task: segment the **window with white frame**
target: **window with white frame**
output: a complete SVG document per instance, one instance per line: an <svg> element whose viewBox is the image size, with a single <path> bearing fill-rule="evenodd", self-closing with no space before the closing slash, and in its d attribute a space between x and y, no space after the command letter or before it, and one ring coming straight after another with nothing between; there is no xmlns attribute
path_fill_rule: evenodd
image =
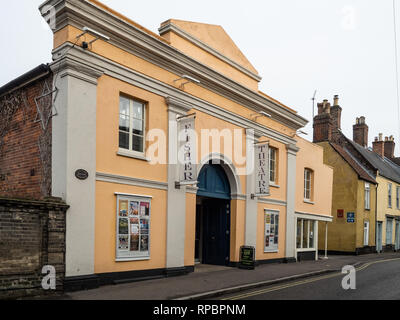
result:
<svg viewBox="0 0 400 320"><path fill-rule="evenodd" d="M315 238L315 228L316 224L314 220L302 219L297 219L296 238L296 245L297 249L314 249L316 244L315 243L316 239Z"/></svg>
<svg viewBox="0 0 400 320"><path fill-rule="evenodd" d="M119 148L131 151L131 152L136 153L143 154L145 146L145 121L146 105L142 102L122 96L120 96L119 129Z"/></svg>
<svg viewBox="0 0 400 320"><path fill-rule="evenodd" d="M370 184L366 182L365 183L365 209L369 210L370 208Z"/></svg>
<svg viewBox="0 0 400 320"><path fill-rule="evenodd" d="M311 201L312 195L312 170L308 169L305 169L304 172L304 199L308 201Z"/></svg>
<svg viewBox="0 0 400 320"><path fill-rule="evenodd" d="M151 201L149 197L133 196L117 195L117 216L116 223L117 227L116 252L116 256L117 260L132 260L149 258L150 254L150 221Z"/></svg>
<svg viewBox="0 0 400 320"><path fill-rule="evenodd" d="M277 164L277 149L270 147L269 150L269 164L270 178L270 183L275 184L277 183L277 172L276 168Z"/></svg>
<svg viewBox="0 0 400 320"><path fill-rule="evenodd" d="M392 244L393 232L393 219L391 218L387 218L386 223L386 245L388 245Z"/></svg>
<svg viewBox="0 0 400 320"><path fill-rule="evenodd" d="M369 221L364 221L364 246L368 246L369 242Z"/></svg>
<svg viewBox="0 0 400 320"><path fill-rule="evenodd" d="M264 211L265 213L265 228L264 247L264 252L277 252L278 250L279 232L279 212L277 211L266 210Z"/></svg>
<svg viewBox="0 0 400 320"><path fill-rule="evenodd" d="M392 205L392 185L390 182L388 185L388 207L390 207L391 209Z"/></svg>

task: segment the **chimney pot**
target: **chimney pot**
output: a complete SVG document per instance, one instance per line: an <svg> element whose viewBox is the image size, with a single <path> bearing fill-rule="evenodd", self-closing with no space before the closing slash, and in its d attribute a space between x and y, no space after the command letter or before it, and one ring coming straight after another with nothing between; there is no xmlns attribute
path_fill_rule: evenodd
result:
<svg viewBox="0 0 400 320"><path fill-rule="evenodd" d="M381 133L379 133L379 141L383 141L383 134Z"/></svg>
<svg viewBox="0 0 400 320"><path fill-rule="evenodd" d="M334 101L333 105L336 106L340 105L339 104L339 95L335 95L334 97Z"/></svg>

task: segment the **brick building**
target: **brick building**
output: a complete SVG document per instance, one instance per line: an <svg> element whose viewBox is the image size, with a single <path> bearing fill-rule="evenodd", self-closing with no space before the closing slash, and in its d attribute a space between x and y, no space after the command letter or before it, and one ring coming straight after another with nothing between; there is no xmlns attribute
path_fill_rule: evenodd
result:
<svg viewBox="0 0 400 320"><path fill-rule="evenodd" d="M52 73L48 65L42 64L0 88L0 298L15 298L31 295L45 294L54 291L43 291L41 286L44 275L42 271L44 266L51 266L55 272L55 278L56 292L62 292L65 272L65 226L67 205L59 199L51 197L51 118L53 114L52 105L53 93Z"/></svg>
<svg viewBox="0 0 400 320"><path fill-rule="evenodd" d="M40 199L50 196L51 190L51 129L52 73L48 65L43 64L0 88L0 196L15 197L27 199Z"/></svg>

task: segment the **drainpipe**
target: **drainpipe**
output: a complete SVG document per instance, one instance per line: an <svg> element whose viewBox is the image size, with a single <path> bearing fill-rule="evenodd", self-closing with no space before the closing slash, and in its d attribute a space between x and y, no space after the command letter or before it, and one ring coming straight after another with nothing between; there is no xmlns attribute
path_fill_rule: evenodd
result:
<svg viewBox="0 0 400 320"><path fill-rule="evenodd" d="M324 259L328 259L327 250L328 234L328 222L326 222L325 231L325 254Z"/></svg>
<svg viewBox="0 0 400 320"><path fill-rule="evenodd" d="M377 237L377 222L378 224L377 217L377 212L378 208L377 204L378 196L377 198L378 188L378 182L376 185L376 193L375 210L375 247L377 252L378 252L377 247L377 243L378 245L377 240L378 240Z"/></svg>

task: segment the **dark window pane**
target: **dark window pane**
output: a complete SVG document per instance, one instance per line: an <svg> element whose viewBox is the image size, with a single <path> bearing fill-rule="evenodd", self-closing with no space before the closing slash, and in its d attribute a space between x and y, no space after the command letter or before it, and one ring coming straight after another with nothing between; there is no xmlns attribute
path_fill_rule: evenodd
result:
<svg viewBox="0 0 400 320"><path fill-rule="evenodd" d="M133 135L133 150L139 152L143 152L143 138L144 137L140 136Z"/></svg>
<svg viewBox="0 0 400 320"><path fill-rule="evenodd" d="M119 134L119 147L125 149L129 149L129 134L125 132L120 131Z"/></svg>

